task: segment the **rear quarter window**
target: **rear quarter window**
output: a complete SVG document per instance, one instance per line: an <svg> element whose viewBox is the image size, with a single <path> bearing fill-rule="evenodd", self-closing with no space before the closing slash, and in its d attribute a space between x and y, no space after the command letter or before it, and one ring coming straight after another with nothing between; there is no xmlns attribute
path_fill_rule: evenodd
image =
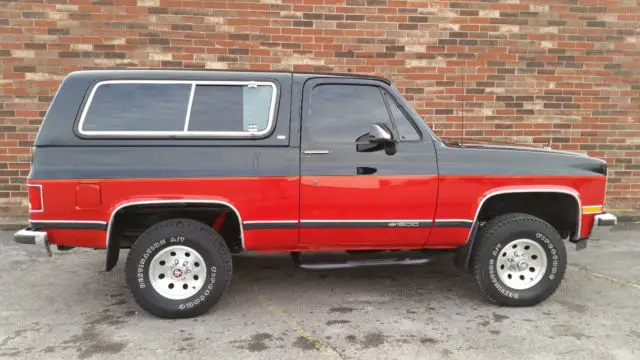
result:
<svg viewBox="0 0 640 360"><path fill-rule="evenodd" d="M168 84L161 86L154 84L103 84L97 87L83 120L82 130L86 132L99 132L109 131L113 132L128 131L144 132L159 131L182 131L189 100L191 85L187 84Z"/></svg>
<svg viewBox="0 0 640 360"><path fill-rule="evenodd" d="M238 138L245 137L259 137L268 133L274 127L275 105L277 97L277 87L273 82L197 81L150 81L117 80L101 82L93 88L81 116L78 126L78 132L83 136L148 137L186 137L193 136Z"/></svg>

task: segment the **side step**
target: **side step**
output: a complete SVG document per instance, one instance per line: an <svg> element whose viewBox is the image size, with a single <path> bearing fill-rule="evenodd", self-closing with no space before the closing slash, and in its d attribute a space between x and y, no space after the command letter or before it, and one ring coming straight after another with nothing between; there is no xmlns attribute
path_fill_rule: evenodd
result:
<svg viewBox="0 0 640 360"><path fill-rule="evenodd" d="M377 266L400 265L420 265L430 262L431 259L421 252L417 251L404 251L393 252L385 251L371 255L370 254L362 255L350 255L345 252L335 253L314 253L312 252L304 253L304 262L302 253L298 252L292 253L292 258L295 265L300 268L311 270L325 270Z"/></svg>

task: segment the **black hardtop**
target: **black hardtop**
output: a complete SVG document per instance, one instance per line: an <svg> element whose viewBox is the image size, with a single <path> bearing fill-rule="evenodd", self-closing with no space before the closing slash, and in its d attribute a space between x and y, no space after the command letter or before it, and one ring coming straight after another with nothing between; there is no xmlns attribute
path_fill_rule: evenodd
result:
<svg viewBox="0 0 640 360"><path fill-rule="evenodd" d="M171 144L175 146L186 145L190 146L209 145L214 141L210 139L159 139L143 138L139 139L129 138L117 139L95 138L86 138L76 133L74 124L79 117L92 87L103 81L114 80L216 81L275 81L280 90L280 99L287 99L293 96L291 86L295 83L301 84L312 78L360 79L380 81L390 85L389 81L383 78L366 75L288 72L217 70L146 69L106 69L104 70L82 70L69 73L60 86L46 115L35 142L35 147L52 146L90 146L122 146L153 145L164 146ZM292 102L287 100L279 103L277 113L276 131L289 133L289 116ZM272 145L276 146L288 144L288 140L281 140L274 137L270 137L260 142L261 145ZM218 143L230 146L246 144L247 140L230 140ZM292 101L301 101L297 98Z"/></svg>
<svg viewBox="0 0 640 360"><path fill-rule="evenodd" d="M362 74L342 73L304 72L262 71L238 70L216 70L218 69L204 70L172 69L115 69L111 70L83 70L72 72L66 78L82 78L88 80L93 80L107 78L132 79L164 79L221 80L225 78L241 79L258 78L264 79L269 78L277 79L284 77L293 77L298 81L303 81L310 78L325 77L366 79L384 82L391 85L390 80L378 76Z"/></svg>

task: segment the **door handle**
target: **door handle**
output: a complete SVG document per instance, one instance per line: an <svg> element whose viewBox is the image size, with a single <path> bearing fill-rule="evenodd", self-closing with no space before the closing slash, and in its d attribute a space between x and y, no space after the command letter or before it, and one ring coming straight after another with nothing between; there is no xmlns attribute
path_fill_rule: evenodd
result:
<svg viewBox="0 0 640 360"><path fill-rule="evenodd" d="M311 155L319 155L328 154L331 152L328 150L304 150L303 153L306 157L309 157Z"/></svg>

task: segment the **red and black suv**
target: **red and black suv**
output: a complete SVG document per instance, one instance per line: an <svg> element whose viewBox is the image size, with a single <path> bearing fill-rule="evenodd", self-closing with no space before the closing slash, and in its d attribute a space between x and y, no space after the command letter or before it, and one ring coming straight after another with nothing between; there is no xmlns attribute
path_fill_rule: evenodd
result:
<svg viewBox="0 0 640 360"><path fill-rule="evenodd" d="M407 255L434 249L456 250L456 265L472 273L485 296L497 304L519 306L533 305L549 297L561 283L567 264L565 240L584 247L593 230L616 224L616 217L603 212L607 169L606 162L579 154L529 147L454 144L439 140L387 79L348 75L212 71L125 70L75 72L66 77L56 95L36 139L29 179L30 226L14 234L16 242L43 246L48 252L52 243L62 250L78 247L106 249L106 270L114 268L121 248L130 248L126 266L126 280L140 306L160 317L188 317L204 313L222 298L232 276L232 253L245 251L290 252L300 267L323 269L344 266L423 263L427 258ZM343 263L304 263L303 255L337 251L355 256Z"/></svg>

